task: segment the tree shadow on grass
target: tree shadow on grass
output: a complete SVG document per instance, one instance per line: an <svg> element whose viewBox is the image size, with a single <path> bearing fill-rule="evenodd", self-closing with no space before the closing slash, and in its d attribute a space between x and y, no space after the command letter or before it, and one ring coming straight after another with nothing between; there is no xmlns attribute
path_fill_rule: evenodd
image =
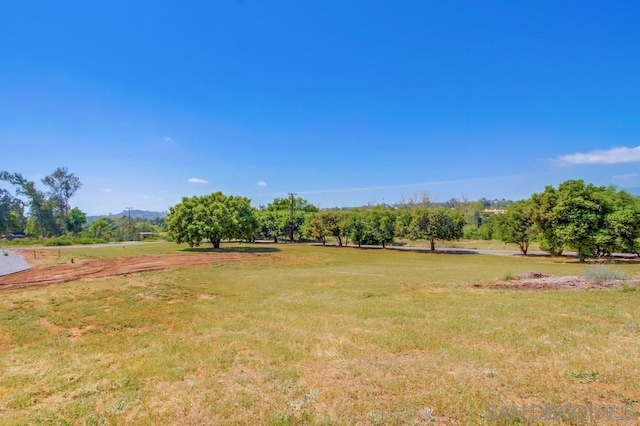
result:
<svg viewBox="0 0 640 426"><path fill-rule="evenodd" d="M273 247L257 247L253 246L249 247L228 246L224 246L224 242L218 250L212 247L201 247L185 248L180 251L195 253L234 253L257 254L272 253L279 252L280 249Z"/></svg>
<svg viewBox="0 0 640 426"><path fill-rule="evenodd" d="M425 254L435 254L433 255L442 254L469 255L476 255L481 254L476 251L468 249L446 248L437 248L433 251L428 248L424 247L406 247L392 246L387 248L403 252L409 252Z"/></svg>

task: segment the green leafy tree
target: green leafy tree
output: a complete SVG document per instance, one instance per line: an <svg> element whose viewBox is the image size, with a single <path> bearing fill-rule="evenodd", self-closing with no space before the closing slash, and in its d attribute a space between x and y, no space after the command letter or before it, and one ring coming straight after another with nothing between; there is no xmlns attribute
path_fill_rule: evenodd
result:
<svg viewBox="0 0 640 426"><path fill-rule="evenodd" d="M34 182L26 179L19 173L10 173L3 170L0 174L0 180L5 181L16 187L16 194L27 198L30 211L29 220L25 231L30 235L39 235L41 238L51 233L49 227L50 223L45 194L37 189Z"/></svg>
<svg viewBox="0 0 640 426"><path fill-rule="evenodd" d="M613 205L613 209L605 217L604 222L604 226L596 237L598 248L602 253L609 255L615 251L638 254L640 251L640 199L635 197L624 191L615 192L612 188L608 188L605 196L609 199L609 202Z"/></svg>
<svg viewBox="0 0 640 426"><path fill-rule="evenodd" d="M309 222L313 214L319 210L318 208L304 199L299 197L287 197L283 198L275 198L264 210L269 211L282 212L287 214L288 216L286 228L290 241L294 241L296 232L300 238L300 236L305 224Z"/></svg>
<svg viewBox="0 0 640 426"><path fill-rule="evenodd" d="M522 253L526 256L530 244L536 236L536 230L533 223L530 204L525 202L520 202L510 205L505 213L495 215L495 224L499 238L502 242L518 245Z"/></svg>
<svg viewBox="0 0 640 426"><path fill-rule="evenodd" d="M566 246L576 250L580 261L584 262L586 258L612 251L619 242L612 227L620 225L620 230L633 221L633 212L632 208L625 213L620 207L616 208L616 198L623 197L612 187L598 187L580 180L569 180L560 184L557 190L548 186L543 193L532 195L532 211L534 223L540 229L542 238L541 247L553 254L557 254L550 250Z"/></svg>
<svg viewBox="0 0 640 426"><path fill-rule="evenodd" d="M321 239L324 241L324 237L327 235L333 236L338 242L339 247L343 247L343 239L345 236L345 231L346 215L344 212L335 210L326 210L315 213L312 220L313 227L316 235L324 234Z"/></svg>
<svg viewBox="0 0 640 426"><path fill-rule="evenodd" d="M67 219L67 230L73 234L77 235L81 232L84 225L87 221L87 215L82 211L79 208L75 207L68 212Z"/></svg>
<svg viewBox="0 0 640 426"><path fill-rule="evenodd" d="M355 209L348 211L347 216L345 222L345 232L348 237L359 246L360 248L365 238L366 224L366 212L358 209Z"/></svg>
<svg viewBox="0 0 640 426"><path fill-rule="evenodd" d="M418 208L413 211L412 231L411 235L413 239L424 239L429 241L431 251L435 251L435 240L455 240L461 238L465 222L464 214L460 210L440 208Z"/></svg>
<svg viewBox="0 0 640 426"><path fill-rule="evenodd" d="M90 237L100 239L107 239L111 237L113 232L116 228L114 221L110 218L103 217L95 220L90 223L85 233L89 235Z"/></svg>
<svg viewBox="0 0 640 426"><path fill-rule="evenodd" d="M554 210L558 202L558 191L552 186L547 186L542 193L534 193L531 198L531 217L538 231L538 239L542 250L547 252L553 256L560 256L564 250L564 242L558 232L558 225L559 219Z"/></svg>
<svg viewBox="0 0 640 426"><path fill-rule="evenodd" d="M53 211L60 228L66 228L68 212L70 208L69 201L82 186L80 179L72 173L70 173L66 167L59 167L50 175L42 179L42 183L46 185L49 189L48 198L51 203L51 210Z"/></svg>
<svg viewBox="0 0 640 426"><path fill-rule="evenodd" d="M247 197L225 195L221 191L204 196L184 197L181 203L171 207L167 219L168 233L178 243L186 242L190 247L199 246L204 239L209 240L215 249L219 249L222 239L246 239L254 233L257 225L253 210L250 205L250 201Z"/></svg>
<svg viewBox="0 0 640 426"><path fill-rule="evenodd" d="M8 191L4 189L0 189L0 233L7 235L19 232L23 232L26 225L26 218L24 215L24 206L22 202Z"/></svg>
<svg viewBox="0 0 640 426"><path fill-rule="evenodd" d="M404 207L397 211L395 226L396 224L395 235L401 238L411 238L412 227L413 217L413 213L412 213L415 208L426 208L425 206L418 207L418 205L414 205L408 208Z"/></svg>
<svg viewBox="0 0 640 426"><path fill-rule="evenodd" d="M0 172L0 181L4 181L16 187L16 196L26 198L29 209L29 221L26 226L28 234L43 237L53 235L60 235L66 231L66 217L69 206L68 201L81 185L79 179L65 168L58 168L53 174L43 179L43 183L50 188L49 194L37 189L35 182L27 180L19 173Z"/></svg>
<svg viewBox="0 0 640 426"><path fill-rule="evenodd" d="M307 233L313 238L320 241L326 246L326 238L329 234L328 230L325 223L319 213L315 213L309 221Z"/></svg>
<svg viewBox="0 0 640 426"><path fill-rule="evenodd" d="M277 244L279 238L281 238L289 233L290 220L290 216L287 211L277 210L262 210L257 212L257 217L261 234L265 237L271 239Z"/></svg>
<svg viewBox="0 0 640 426"><path fill-rule="evenodd" d="M395 212L391 209L385 206L377 206L364 211L362 224L363 228L363 233L362 244L373 245L381 245L385 249L387 244L392 243L395 236Z"/></svg>

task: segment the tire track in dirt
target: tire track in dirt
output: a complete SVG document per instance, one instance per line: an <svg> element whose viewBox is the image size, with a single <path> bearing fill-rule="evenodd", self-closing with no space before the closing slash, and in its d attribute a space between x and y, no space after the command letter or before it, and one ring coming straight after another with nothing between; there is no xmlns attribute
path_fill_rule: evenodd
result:
<svg viewBox="0 0 640 426"><path fill-rule="evenodd" d="M185 254L142 255L100 259L77 259L72 263L42 266L35 265L32 269L10 275L0 276L0 289L17 289L40 285L63 283L91 278L102 278L112 276L125 275L142 272L165 270L186 267L203 267L215 264L249 260L258 258L265 255L246 253L187 253Z"/></svg>

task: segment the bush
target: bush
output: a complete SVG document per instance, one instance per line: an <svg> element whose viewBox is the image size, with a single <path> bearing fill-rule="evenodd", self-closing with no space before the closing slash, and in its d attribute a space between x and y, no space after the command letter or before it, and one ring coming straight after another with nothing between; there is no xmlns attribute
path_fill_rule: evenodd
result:
<svg viewBox="0 0 640 426"><path fill-rule="evenodd" d="M43 245L46 246L68 246L73 244L72 240L68 238L63 236L64 237L58 237L48 238L43 241Z"/></svg>
<svg viewBox="0 0 640 426"><path fill-rule="evenodd" d="M58 246L81 245L87 245L103 243L107 243L107 241L103 239L95 238L83 237L79 237L62 236L58 237L54 237L43 239L36 242L44 246Z"/></svg>
<svg viewBox="0 0 640 426"><path fill-rule="evenodd" d="M586 269L584 273L584 277L591 280L628 280L629 276L625 272L615 269L609 267L605 265L595 265Z"/></svg>

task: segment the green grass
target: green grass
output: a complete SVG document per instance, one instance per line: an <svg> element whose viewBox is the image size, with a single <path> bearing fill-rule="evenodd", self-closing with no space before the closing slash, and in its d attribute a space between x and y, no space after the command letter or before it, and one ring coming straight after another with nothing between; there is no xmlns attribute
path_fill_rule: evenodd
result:
<svg viewBox="0 0 640 426"><path fill-rule="evenodd" d="M587 267L569 259L419 253L281 244L276 253L251 261L116 277L0 293L0 420L2 424L131 424L391 424L496 424L487 418L490 408L508 404L632 404L638 415L640 388L635 371L639 371L640 293L618 290L562 291L502 291L473 287L478 283L531 271L557 275L582 275ZM107 257L181 251L184 247L162 243L137 246L65 250L61 256ZM640 278L640 264L617 265L632 278ZM503 418L497 424L515 424L516 420ZM231 251L240 245L225 245Z"/></svg>
<svg viewBox="0 0 640 426"><path fill-rule="evenodd" d="M515 244L510 244L504 243L498 240L477 240L459 239L461 240L449 241L436 241L436 248L449 248L466 249L489 250L509 250L517 252L521 252L519 246ZM425 240L418 240L398 239L398 241L401 245L409 247L429 247L429 242ZM529 248L529 252L538 251L540 250L539 246L537 242L532 242Z"/></svg>

